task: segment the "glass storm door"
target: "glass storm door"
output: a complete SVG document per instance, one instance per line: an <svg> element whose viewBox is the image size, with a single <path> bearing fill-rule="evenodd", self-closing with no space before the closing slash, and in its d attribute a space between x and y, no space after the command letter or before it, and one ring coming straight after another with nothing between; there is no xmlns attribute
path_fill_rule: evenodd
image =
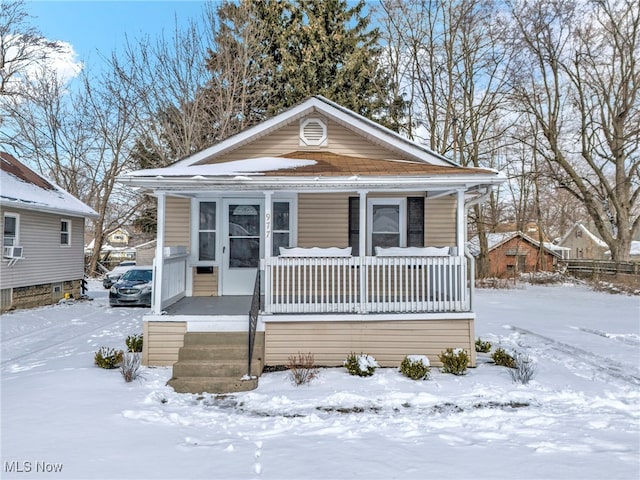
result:
<svg viewBox="0 0 640 480"><path fill-rule="evenodd" d="M224 233L223 256L222 295L249 295L253 293L254 284L261 257L262 249L261 235L263 228L262 202L257 200L227 199L224 203L224 224L227 229Z"/></svg>

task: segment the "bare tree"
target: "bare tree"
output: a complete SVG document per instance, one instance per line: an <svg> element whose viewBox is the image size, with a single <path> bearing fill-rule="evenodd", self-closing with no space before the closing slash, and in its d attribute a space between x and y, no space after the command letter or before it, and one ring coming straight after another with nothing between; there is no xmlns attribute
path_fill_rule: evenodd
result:
<svg viewBox="0 0 640 480"><path fill-rule="evenodd" d="M498 3L491 0L416 0L406 1L391 0L382 2L388 50L402 67L395 68L396 82L403 87L409 104L407 134L415 140L424 141L432 149L466 166L502 168L504 163L505 132L511 123L504 121L509 88L507 72L510 61L509 49L505 47L505 24L499 14ZM472 218L475 224L472 229L479 234L481 252L478 261L478 272L481 277L488 273L488 248L485 235L491 221L482 214L481 206L475 205ZM494 194L490 208L493 216L499 211Z"/></svg>
<svg viewBox="0 0 640 480"><path fill-rule="evenodd" d="M54 72L43 70L31 76L20 98L14 98L3 106L9 128L0 135L11 135L10 141L20 153L20 157L25 160L70 193L94 208L100 216L91 222L91 228L95 241L90 270L95 271L106 232L125 223L136 211L139 201L130 190L119 187L115 182L116 175L129 168L133 143L135 100L132 92L123 89L117 78L107 72L102 78L94 79L84 76L81 90L71 92Z"/></svg>
<svg viewBox="0 0 640 480"><path fill-rule="evenodd" d="M578 5L567 0L555 1L539 0L534 2L515 2L511 5L516 28L513 44L519 47L521 61L514 69L514 83L518 89L516 99L522 110L538 125L539 137L530 140L529 145L548 163L555 182L582 203L592 219L599 235L610 247L613 260L628 260L631 239L640 229L639 201L640 191L640 158L638 154L640 135L640 110L639 106L640 70L637 63L640 50L640 12L636 2L625 0L594 0Z"/></svg>
<svg viewBox="0 0 640 480"><path fill-rule="evenodd" d="M43 37L39 31L28 22L29 15L26 13L24 0L0 0L0 96L21 94L20 84L29 70L35 67L40 66L55 53L63 48L59 42L52 42Z"/></svg>

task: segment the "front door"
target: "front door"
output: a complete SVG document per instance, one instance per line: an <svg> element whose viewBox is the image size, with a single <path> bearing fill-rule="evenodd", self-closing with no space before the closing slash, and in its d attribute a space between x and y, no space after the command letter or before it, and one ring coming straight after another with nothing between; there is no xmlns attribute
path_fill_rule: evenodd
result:
<svg viewBox="0 0 640 480"><path fill-rule="evenodd" d="M224 233L223 248L222 295L252 295L256 276L263 248L261 238L263 227L262 202L256 199L226 199L223 204L224 212Z"/></svg>

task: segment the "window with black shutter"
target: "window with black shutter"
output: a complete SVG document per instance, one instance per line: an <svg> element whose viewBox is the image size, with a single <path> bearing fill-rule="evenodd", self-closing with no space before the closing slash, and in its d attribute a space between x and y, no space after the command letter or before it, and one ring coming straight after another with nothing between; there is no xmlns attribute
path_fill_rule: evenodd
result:
<svg viewBox="0 0 640 480"><path fill-rule="evenodd" d="M407 197L407 247L424 247L424 197Z"/></svg>
<svg viewBox="0 0 640 480"><path fill-rule="evenodd" d="M349 215L348 213L349 222L348 229L349 245L352 249L352 256L359 256L359 208L359 197L349 197Z"/></svg>

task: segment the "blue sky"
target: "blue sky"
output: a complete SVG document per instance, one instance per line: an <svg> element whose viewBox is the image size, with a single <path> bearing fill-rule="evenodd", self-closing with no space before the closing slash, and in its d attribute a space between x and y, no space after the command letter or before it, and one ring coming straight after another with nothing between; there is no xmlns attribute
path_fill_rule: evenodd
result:
<svg viewBox="0 0 640 480"><path fill-rule="evenodd" d="M183 23L200 15L206 2L198 0L166 1L159 0L139 1L91 1L27 0L26 5L27 12L33 17L29 20L47 39L67 42L71 44L78 55L80 61L92 63L99 62L98 52L106 57L115 49L121 48L125 41L125 36L132 40L148 34L153 37L164 30L170 32L174 27L176 15L179 23Z"/></svg>

